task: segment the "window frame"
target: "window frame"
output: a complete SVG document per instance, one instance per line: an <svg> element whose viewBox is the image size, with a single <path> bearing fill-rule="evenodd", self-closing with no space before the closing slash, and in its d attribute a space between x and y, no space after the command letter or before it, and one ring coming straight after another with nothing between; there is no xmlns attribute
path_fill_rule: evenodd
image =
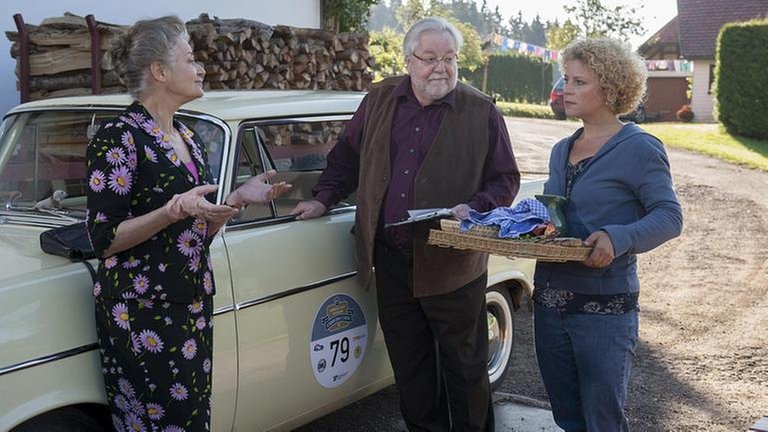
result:
<svg viewBox="0 0 768 432"><path fill-rule="evenodd" d="M90 105L79 105L47 107L34 107L9 113L3 116L4 123L13 117L14 122L25 116L43 113L59 113L63 112L70 113L81 113L88 116L92 116L97 113L118 115L126 110L127 106L117 105ZM174 114L176 119L190 118L205 121L220 129L223 133L222 140L222 147L219 153L219 172L216 178L219 188L217 198L221 203L223 188L222 179L226 172L228 162L227 157L231 143L231 130L228 124L217 117L203 113L181 109ZM5 140L9 130L7 126L2 132L0 139ZM203 143L208 154L210 165L211 159L211 154L208 150L208 146ZM83 158L90 139L84 145ZM40 179L35 171L35 183ZM12 151L3 148L0 152ZM3 169L7 160L3 160ZM87 182L87 178L82 179ZM36 155L37 159L37 150L35 150Z"/></svg>
<svg viewBox="0 0 768 432"><path fill-rule="evenodd" d="M233 150L230 179L228 183L229 189L226 193L231 192L237 183L237 168L245 134L250 130L254 130L261 166L276 169L274 161L268 149L261 136L255 129L270 126L304 123L317 123L325 121L344 121L346 125L352 118L354 113L328 113L326 114L290 116L265 119L243 121L238 127L237 139ZM295 221L296 217L292 215L278 216L275 200L271 200L270 205L272 217L240 222L227 221L226 230L240 230L286 223ZM340 207L333 207L324 216L356 211L356 205L348 204Z"/></svg>

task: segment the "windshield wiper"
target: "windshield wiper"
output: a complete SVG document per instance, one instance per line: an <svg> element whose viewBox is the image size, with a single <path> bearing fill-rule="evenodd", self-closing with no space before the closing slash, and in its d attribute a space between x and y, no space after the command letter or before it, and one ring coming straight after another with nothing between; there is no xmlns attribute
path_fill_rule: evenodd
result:
<svg viewBox="0 0 768 432"><path fill-rule="evenodd" d="M15 201L22 197L22 193L16 190L14 191L4 191L0 192L0 200L5 202L4 206L6 210L10 210L14 207L13 205Z"/></svg>
<svg viewBox="0 0 768 432"><path fill-rule="evenodd" d="M6 191L0 192L0 201L5 201L4 208L5 211L14 211L26 213L40 213L53 216L73 222L79 222L83 219L72 216L73 211L70 209L61 209L61 201L68 196L66 192L61 190L56 190L51 196L42 200L36 202L19 200L22 196L21 191Z"/></svg>

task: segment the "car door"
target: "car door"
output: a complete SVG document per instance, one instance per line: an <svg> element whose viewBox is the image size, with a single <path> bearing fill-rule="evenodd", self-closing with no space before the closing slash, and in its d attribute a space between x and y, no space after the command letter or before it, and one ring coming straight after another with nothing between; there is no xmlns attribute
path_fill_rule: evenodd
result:
<svg viewBox="0 0 768 432"><path fill-rule="evenodd" d="M232 184L236 186L266 169L275 168L279 173L276 180L286 180L295 186L291 192L266 205L251 205L241 211L227 226L224 235L234 290L235 315L239 347L238 358L239 385L235 424L235 430L287 430L340 407L376 390L389 381L391 373L376 314L375 292L362 289L357 282L351 230L354 220L354 205L346 202L323 217L307 221L297 221L289 214L297 202L311 198L311 190L325 165L325 157L335 143L348 116L285 119L246 125L241 128L235 158L238 164Z"/></svg>
<svg viewBox="0 0 768 432"><path fill-rule="evenodd" d="M213 431L225 431L232 430L235 413L237 390L237 340L230 268L223 237L218 233L210 246L210 254L214 270L214 278L217 290L214 300L214 336L213 379L211 425ZM218 119L209 116L188 114L178 117L188 128L194 131L206 146L209 162L215 183L220 183L225 156L230 152L231 133L228 127Z"/></svg>

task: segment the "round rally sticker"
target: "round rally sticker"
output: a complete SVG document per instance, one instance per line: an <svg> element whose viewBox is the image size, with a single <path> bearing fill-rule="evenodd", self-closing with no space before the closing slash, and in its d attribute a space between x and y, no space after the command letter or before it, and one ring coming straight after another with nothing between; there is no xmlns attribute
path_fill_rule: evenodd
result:
<svg viewBox="0 0 768 432"><path fill-rule="evenodd" d="M362 361L366 350L367 334L366 320L362 308L351 296L339 293L333 295L326 299L316 314L314 321L310 344L310 358L315 378L323 386L327 388L337 387L347 380L356 370Z"/></svg>

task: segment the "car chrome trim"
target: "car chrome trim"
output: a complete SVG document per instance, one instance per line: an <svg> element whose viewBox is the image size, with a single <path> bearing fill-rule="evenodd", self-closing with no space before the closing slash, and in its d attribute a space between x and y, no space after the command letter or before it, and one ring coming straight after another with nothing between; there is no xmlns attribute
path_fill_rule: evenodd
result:
<svg viewBox="0 0 768 432"><path fill-rule="evenodd" d="M358 274L355 270L347 273L342 274L299 287L283 291L275 294L252 300L241 302L235 304L235 309L239 311L240 310L255 306L304 292L310 290L334 283L354 277Z"/></svg>
<svg viewBox="0 0 768 432"><path fill-rule="evenodd" d="M40 357L5 367L0 367L0 376L9 373L18 371L43 364L78 355L87 352L95 350L99 347L97 343L86 345L60 352Z"/></svg>
<svg viewBox="0 0 768 432"><path fill-rule="evenodd" d="M214 309L213 314L213 316L221 315L227 313L233 312L235 310L235 306L233 305L228 305L226 306Z"/></svg>
<svg viewBox="0 0 768 432"><path fill-rule="evenodd" d="M285 216L270 217L266 217L262 219L248 221L239 223L235 222L231 222L223 228L225 232L231 232L258 227L263 227L298 221L297 220L295 215L283 215ZM333 208L327 211L324 216L328 216L354 212L356 211L356 205L349 205L349 206Z"/></svg>

